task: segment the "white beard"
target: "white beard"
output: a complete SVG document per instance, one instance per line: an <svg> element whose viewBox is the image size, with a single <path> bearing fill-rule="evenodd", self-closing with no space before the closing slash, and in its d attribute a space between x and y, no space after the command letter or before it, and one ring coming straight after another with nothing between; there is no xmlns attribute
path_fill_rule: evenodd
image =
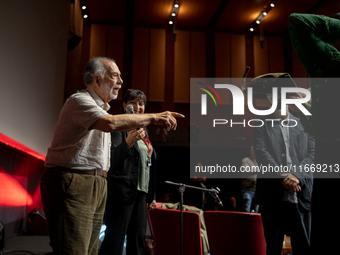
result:
<svg viewBox="0 0 340 255"><path fill-rule="evenodd" d="M103 89L106 91L109 96L111 100L113 100L117 99L118 95L113 93L114 86L112 89L108 83L104 83L106 84L102 84Z"/></svg>

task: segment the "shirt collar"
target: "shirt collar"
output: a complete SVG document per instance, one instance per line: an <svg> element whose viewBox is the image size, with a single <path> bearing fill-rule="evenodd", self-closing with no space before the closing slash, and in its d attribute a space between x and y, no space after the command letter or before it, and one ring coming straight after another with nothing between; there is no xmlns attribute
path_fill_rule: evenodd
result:
<svg viewBox="0 0 340 255"><path fill-rule="evenodd" d="M291 119L291 116L290 111L285 119L282 119L278 117L274 114L272 114L275 118L276 119L281 120L282 121Z"/></svg>
<svg viewBox="0 0 340 255"><path fill-rule="evenodd" d="M110 105L108 103L104 103L102 99L96 94L97 93L90 88L88 87L87 86L86 90L91 96L95 101L97 105L106 111L108 111L110 109Z"/></svg>

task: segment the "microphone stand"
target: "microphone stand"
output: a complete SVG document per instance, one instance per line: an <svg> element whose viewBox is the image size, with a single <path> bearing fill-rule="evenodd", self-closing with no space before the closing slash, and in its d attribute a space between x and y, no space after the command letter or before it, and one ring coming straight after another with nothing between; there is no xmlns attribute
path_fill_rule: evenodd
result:
<svg viewBox="0 0 340 255"><path fill-rule="evenodd" d="M210 189L199 187L194 186L186 185L182 183L176 183L168 181L165 181L165 183L173 185L179 186L180 196L180 255L184 254L183 253L183 201L185 188L190 188L205 191L216 192L216 190L214 189Z"/></svg>
<svg viewBox="0 0 340 255"><path fill-rule="evenodd" d="M204 211L205 201L205 191L202 191L202 204L201 208L202 206L202 211Z"/></svg>

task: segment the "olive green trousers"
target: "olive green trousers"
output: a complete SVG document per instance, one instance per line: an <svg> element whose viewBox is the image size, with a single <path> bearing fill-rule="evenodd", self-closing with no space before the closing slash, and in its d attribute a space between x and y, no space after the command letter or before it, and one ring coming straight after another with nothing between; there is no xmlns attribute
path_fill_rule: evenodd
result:
<svg viewBox="0 0 340 255"><path fill-rule="evenodd" d="M104 214L107 194L107 182L105 178L100 176L80 174L57 170L54 168L46 170L41 178L40 184L42 200L47 221L50 239L54 255L96 255L98 251L99 236Z"/></svg>

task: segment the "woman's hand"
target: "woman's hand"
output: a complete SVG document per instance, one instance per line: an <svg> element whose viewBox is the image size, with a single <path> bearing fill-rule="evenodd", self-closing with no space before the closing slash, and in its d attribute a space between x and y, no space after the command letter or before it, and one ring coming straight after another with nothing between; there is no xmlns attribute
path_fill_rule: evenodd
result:
<svg viewBox="0 0 340 255"><path fill-rule="evenodd" d="M128 136L127 135L126 141L128 148L131 148L135 142L136 142L141 139L145 137L145 132L143 128L139 128L139 129L129 131Z"/></svg>

